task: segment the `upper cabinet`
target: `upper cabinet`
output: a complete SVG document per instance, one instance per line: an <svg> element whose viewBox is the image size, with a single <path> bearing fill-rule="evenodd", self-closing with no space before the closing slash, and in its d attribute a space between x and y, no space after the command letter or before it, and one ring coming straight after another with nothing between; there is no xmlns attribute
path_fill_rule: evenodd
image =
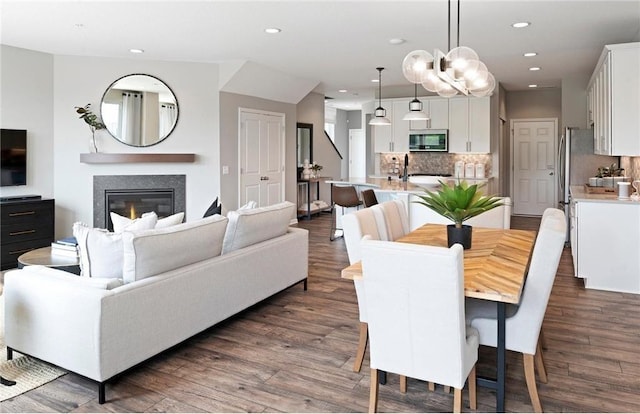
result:
<svg viewBox="0 0 640 414"><path fill-rule="evenodd" d="M587 90L588 108L588 117L594 128L594 150L596 154L620 156L640 156L640 122L637 117L640 112L640 42L614 45L606 45L589 83Z"/></svg>
<svg viewBox="0 0 640 414"><path fill-rule="evenodd" d="M459 98L450 98L448 103L449 107L449 153L490 153L490 97L461 97Z"/></svg>
<svg viewBox="0 0 640 414"><path fill-rule="evenodd" d="M448 129L449 125L449 107L447 98L422 98L421 101L423 104L423 111L429 116L429 120L415 121L409 121L409 130L438 129ZM408 100L405 106L408 112Z"/></svg>
<svg viewBox="0 0 640 414"><path fill-rule="evenodd" d="M423 111L429 116L430 120L418 121L406 121L402 119L409 110L409 103L413 98L392 99L382 100L382 105L386 112L387 118L391 121L392 125L388 126L373 126L374 146L374 152L409 152L409 133L413 130L436 129L449 129L450 125L449 116L449 99L437 97L430 98L423 97L419 98L423 104Z"/></svg>

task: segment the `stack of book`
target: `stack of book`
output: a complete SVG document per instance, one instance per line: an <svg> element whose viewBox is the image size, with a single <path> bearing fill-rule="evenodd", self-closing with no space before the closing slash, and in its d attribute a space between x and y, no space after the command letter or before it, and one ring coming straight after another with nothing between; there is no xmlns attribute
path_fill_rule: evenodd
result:
<svg viewBox="0 0 640 414"><path fill-rule="evenodd" d="M56 241L51 243L51 250L52 254L65 256L72 257L78 257L77 240L73 237L68 237Z"/></svg>

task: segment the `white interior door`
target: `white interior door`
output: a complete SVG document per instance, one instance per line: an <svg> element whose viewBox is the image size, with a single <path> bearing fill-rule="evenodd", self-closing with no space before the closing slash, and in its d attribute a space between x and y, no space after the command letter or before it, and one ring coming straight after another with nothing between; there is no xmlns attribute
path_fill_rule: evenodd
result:
<svg viewBox="0 0 640 414"><path fill-rule="evenodd" d="M360 129L349 129L349 177L366 177L366 146L364 130Z"/></svg>
<svg viewBox="0 0 640 414"><path fill-rule="evenodd" d="M255 201L259 207L274 204L284 200L284 129L285 123L284 114L263 113L242 109L240 110L239 163L240 170L239 177L239 206L243 205L250 201Z"/></svg>
<svg viewBox="0 0 640 414"><path fill-rule="evenodd" d="M512 120L513 173L512 177L513 215L541 215L547 207L556 207L556 183L555 158L557 143L557 119L545 119L541 120Z"/></svg>

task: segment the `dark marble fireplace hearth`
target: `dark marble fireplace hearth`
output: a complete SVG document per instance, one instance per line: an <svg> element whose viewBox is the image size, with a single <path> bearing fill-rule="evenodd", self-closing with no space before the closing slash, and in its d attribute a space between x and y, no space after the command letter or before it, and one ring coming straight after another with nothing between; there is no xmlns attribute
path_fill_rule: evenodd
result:
<svg viewBox="0 0 640 414"><path fill-rule="evenodd" d="M162 199L151 204L153 210L158 209L162 211L156 211L160 217L179 212L185 212L186 202L185 192L186 188L186 175L111 175L107 176L93 176L93 209L94 227L103 228L109 228L108 209L108 198L112 198L115 193L118 198L118 203L125 202L128 195L133 203L141 206L141 200L148 200L162 194ZM113 211L124 216L123 211ZM166 204L173 202L172 206Z"/></svg>

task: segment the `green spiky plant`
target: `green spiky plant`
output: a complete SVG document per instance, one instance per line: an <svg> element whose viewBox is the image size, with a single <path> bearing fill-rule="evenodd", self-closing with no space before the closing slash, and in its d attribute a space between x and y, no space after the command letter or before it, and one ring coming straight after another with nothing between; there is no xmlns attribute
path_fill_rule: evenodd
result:
<svg viewBox="0 0 640 414"><path fill-rule="evenodd" d="M92 133L92 143L96 153L97 151L97 147L95 141L95 131L106 128L105 124L101 122L96 114L94 114L90 108L91 104L90 103L82 107L75 107L76 113L81 114L79 118L84 120L89 126Z"/></svg>
<svg viewBox="0 0 640 414"><path fill-rule="evenodd" d="M454 222L456 228L462 228L462 223L467 220L499 206L502 205L502 198L491 196L486 196L481 193L477 184L469 185L465 180L461 180L451 186L440 180L441 187L437 191L433 192L425 189L426 195L417 195L422 201L413 201L427 207L444 217L449 219Z"/></svg>

